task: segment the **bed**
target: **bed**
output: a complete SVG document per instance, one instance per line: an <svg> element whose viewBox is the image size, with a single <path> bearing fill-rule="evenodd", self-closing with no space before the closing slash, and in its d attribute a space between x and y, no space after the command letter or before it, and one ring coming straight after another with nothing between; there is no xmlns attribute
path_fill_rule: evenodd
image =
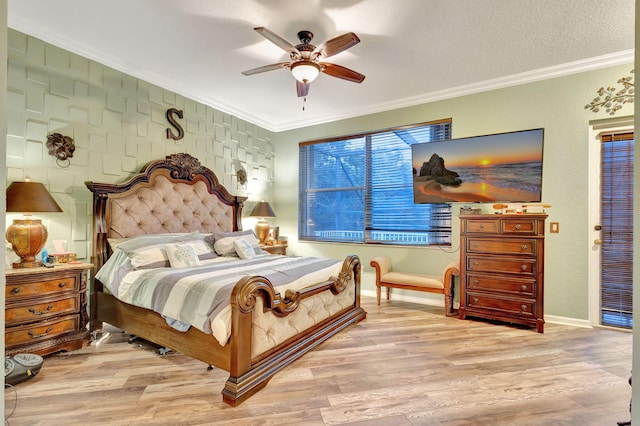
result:
<svg viewBox="0 0 640 426"><path fill-rule="evenodd" d="M364 319L367 313L360 306L361 263L357 255L349 255L330 269L334 273L321 279L318 273L312 276L318 282L306 282L300 287L276 287L269 274L254 266L232 283L228 296L228 340L220 342L212 333L194 326L180 332L159 312L120 300L100 279L94 278L90 287L90 322L92 330L99 330L105 322L146 340L189 356L229 372L229 376L222 391L223 402L236 406L264 387L276 373L342 330ZM189 154L179 153L150 163L123 184L85 182L93 196L93 235L92 262L95 266L93 277L100 276L100 269L110 264L121 250L115 242L160 238L167 234L173 238L196 233L202 237L240 235L242 206L246 198L232 195L220 184L214 173ZM290 263L295 259L277 255L267 255L269 262ZM268 266L265 271L278 270L280 266Z"/></svg>

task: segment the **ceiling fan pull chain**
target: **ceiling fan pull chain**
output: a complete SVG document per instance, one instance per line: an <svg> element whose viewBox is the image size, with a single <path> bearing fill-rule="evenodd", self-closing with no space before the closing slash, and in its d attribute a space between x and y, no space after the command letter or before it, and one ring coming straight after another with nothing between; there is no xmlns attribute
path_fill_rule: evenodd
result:
<svg viewBox="0 0 640 426"><path fill-rule="evenodd" d="M302 110L305 111L305 107L306 101L307 100L305 96L303 99L303 103Z"/></svg>

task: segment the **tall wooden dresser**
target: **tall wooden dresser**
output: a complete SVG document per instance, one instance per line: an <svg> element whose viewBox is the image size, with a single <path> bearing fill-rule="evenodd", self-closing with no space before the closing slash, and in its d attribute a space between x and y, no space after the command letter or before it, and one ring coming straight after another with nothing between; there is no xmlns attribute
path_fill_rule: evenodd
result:
<svg viewBox="0 0 640 426"><path fill-rule="evenodd" d="M92 338L87 328L88 319L86 298L87 282L87 272L94 265L83 263L56 264L52 269L42 267L6 270L5 306L5 355L11 355L22 352L44 355L63 350L69 351L86 347Z"/></svg>
<svg viewBox="0 0 640 426"><path fill-rule="evenodd" d="M543 301L544 295L544 239L546 214L501 215L473 214L459 216L461 221L461 273L460 318L477 317L533 326L541 334L544 330Z"/></svg>

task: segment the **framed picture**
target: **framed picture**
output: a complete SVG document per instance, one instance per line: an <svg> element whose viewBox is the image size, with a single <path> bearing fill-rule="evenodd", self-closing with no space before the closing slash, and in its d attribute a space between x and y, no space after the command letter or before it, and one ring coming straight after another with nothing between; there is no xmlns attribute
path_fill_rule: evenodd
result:
<svg viewBox="0 0 640 426"><path fill-rule="evenodd" d="M271 227L269 231L267 239L273 239L271 240L277 241L279 237L279 227Z"/></svg>

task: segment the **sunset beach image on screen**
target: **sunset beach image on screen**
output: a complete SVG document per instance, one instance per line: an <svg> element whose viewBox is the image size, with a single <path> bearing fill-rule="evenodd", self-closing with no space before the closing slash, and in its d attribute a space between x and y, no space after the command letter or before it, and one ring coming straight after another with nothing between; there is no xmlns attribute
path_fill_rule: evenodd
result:
<svg viewBox="0 0 640 426"><path fill-rule="evenodd" d="M411 146L412 156L414 204L465 202L506 202L515 203L540 202L542 197L542 177L544 129L535 129L433 142L415 144Z"/></svg>

